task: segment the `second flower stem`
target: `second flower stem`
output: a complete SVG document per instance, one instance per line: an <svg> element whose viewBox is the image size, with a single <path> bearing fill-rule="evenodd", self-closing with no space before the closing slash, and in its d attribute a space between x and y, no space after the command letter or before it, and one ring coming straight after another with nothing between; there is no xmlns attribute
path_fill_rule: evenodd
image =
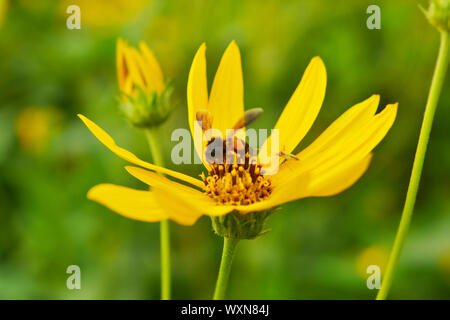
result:
<svg viewBox="0 0 450 320"><path fill-rule="evenodd" d="M237 243L240 241L237 239L224 238L224 243L222 256L221 260L220 267L213 299L216 300L223 300L225 297L226 289L228 282L231 269L232 261L236 251Z"/></svg>
<svg viewBox="0 0 450 320"><path fill-rule="evenodd" d="M418 142L411 175L406 198L399 226L392 251L390 255L389 260L382 284L377 296L377 300L382 300L386 299L393 280L393 275L399 259L409 228L414 208L424 162L425 155L431 131L433 120L440 94L445 78L446 71L449 63L449 37L447 32L441 32L441 36L440 49L430 89Z"/></svg>
<svg viewBox="0 0 450 320"><path fill-rule="evenodd" d="M169 220L164 220L160 222L160 248L161 270L161 300L169 300L171 295L171 272L170 249L170 227ZM155 129L147 129L145 131L146 135L152 155L154 164L160 166L164 166L163 160L160 147L157 140L157 135Z"/></svg>

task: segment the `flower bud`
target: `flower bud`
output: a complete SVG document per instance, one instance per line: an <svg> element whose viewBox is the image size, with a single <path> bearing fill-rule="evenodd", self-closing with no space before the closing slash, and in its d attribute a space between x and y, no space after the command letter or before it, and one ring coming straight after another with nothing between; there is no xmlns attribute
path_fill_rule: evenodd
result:
<svg viewBox="0 0 450 320"><path fill-rule="evenodd" d="M164 122L169 116L172 109L172 105L170 101L172 90L171 86L164 82L163 74L159 65L153 53L143 41L139 45L139 49L129 46L123 39L118 39L117 46L117 65L118 81L120 90L119 105L121 111L130 122L137 127L146 128L157 126Z"/></svg>
<svg viewBox="0 0 450 320"><path fill-rule="evenodd" d="M450 32L450 0L431 0L428 10L421 8L427 18L432 25L442 32Z"/></svg>

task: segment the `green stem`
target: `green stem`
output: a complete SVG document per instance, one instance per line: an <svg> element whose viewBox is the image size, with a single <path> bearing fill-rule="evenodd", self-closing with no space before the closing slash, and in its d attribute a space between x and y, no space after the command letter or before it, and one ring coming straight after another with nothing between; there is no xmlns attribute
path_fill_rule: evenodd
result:
<svg viewBox="0 0 450 320"><path fill-rule="evenodd" d="M221 261L219 272L213 299L216 300L222 300L225 298L225 294L228 281L231 269L232 261L236 250L237 244L240 241L237 239L224 238L224 243Z"/></svg>
<svg viewBox="0 0 450 320"><path fill-rule="evenodd" d="M376 300L384 300L387 296L392 283L394 273L407 235L411 220L420 181L421 174L423 167L425 155L429 139L433 121L439 97L445 78L445 76L449 61L449 38L448 33L442 31L439 53L429 93L417 147L411 175L406 198L399 226L392 251L390 255L389 260L382 284L377 296Z"/></svg>
<svg viewBox="0 0 450 320"><path fill-rule="evenodd" d="M171 293L171 273L170 250L170 227L169 220L164 220L160 222L160 243L161 265L161 300L169 300ZM147 138L152 155L154 164L159 166L163 166L163 160L160 148L157 139L156 129L149 129L145 130Z"/></svg>

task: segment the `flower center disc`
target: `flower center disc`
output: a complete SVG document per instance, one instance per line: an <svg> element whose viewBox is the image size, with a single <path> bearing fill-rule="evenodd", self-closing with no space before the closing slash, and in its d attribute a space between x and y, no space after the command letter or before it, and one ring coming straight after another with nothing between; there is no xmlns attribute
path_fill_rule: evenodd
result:
<svg viewBox="0 0 450 320"><path fill-rule="evenodd" d="M255 159L250 159L250 154L247 143L245 146L245 159L242 161L237 161L239 155L236 149L236 142L231 159L235 159L228 164L225 160L231 158L224 156L221 162L215 161L210 166L209 174L206 178L202 172L201 176L205 185L204 189L207 195L221 204L228 205L247 205L267 199L272 191L271 181L268 177L261 175L261 169L262 165Z"/></svg>

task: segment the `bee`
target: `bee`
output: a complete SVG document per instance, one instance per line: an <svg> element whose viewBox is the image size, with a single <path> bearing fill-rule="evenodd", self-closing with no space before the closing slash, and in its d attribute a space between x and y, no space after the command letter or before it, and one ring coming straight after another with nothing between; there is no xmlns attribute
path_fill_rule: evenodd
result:
<svg viewBox="0 0 450 320"><path fill-rule="evenodd" d="M249 160L253 155L254 157L253 151L245 141L236 136L236 132L248 125L261 115L263 111L261 108L254 108L246 111L244 114L235 124L232 128L234 135L228 135L223 139L217 136L212 136L206 137L207 140L205 153L207 162L210 164L233 164L236 156L237 163L241 163L248 166ZM204 109L202 109L196 112L196 119L199 123L204 133L212 128L213 117L209 111ZM223 158L220 160L220 155L216 155L216 150L222 148L223 152L222 154ZM227 146L233 146L231 147L227 148Z"/></svg>

